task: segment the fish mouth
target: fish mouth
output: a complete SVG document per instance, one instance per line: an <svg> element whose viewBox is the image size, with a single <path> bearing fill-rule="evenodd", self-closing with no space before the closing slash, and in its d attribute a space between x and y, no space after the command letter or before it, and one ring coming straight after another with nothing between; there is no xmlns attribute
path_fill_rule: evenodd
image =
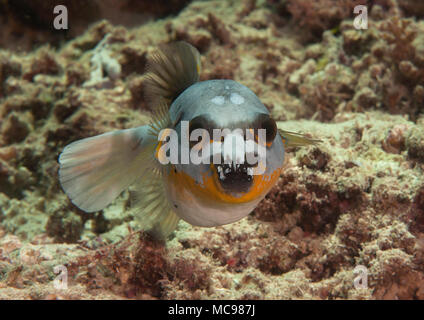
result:
<svg viewBox="0 0 424 320"><path fill-rule="evenodd" d="M242 164L231 163L229 164L214 164L217 173L218 179L219 184L225 191L239 193L244 193L248 192L253 183L253 168L255 167L246 163Z"/></svg>

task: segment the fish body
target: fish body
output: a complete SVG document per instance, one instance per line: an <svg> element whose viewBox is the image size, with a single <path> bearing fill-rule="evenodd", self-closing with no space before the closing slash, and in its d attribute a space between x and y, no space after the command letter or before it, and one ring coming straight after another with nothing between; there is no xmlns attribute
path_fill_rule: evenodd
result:
<svg viewBox="0 0 424 320"><path fill-rule="evenodd" d="M276 183L283 167L286 146L314 144L319 140L309 139L302 135L279 130L267 109L249 88L233 80L211 80L199 82L200 56L195 48L184 42L177 42L163 47L150 58L145 81L148 98L157 111L150 124L131 129L121 130L77 141L66 146L59 158L59 177L62 187L73 203L85 212L94 212L102 209L112 202L119 194L131 185L135 185L137 200L133 211L144 228L163 238L170 234L176 227L180 218L195 226L210 227L222 225L238 221L250 213ZM170 142L174 136L178 146L187 146L178 150L178 154L170 162L169 153L174 150ZM203 161L194 161L190 158L193 154ZM200 131L199 139L190 139Z"/></svg>

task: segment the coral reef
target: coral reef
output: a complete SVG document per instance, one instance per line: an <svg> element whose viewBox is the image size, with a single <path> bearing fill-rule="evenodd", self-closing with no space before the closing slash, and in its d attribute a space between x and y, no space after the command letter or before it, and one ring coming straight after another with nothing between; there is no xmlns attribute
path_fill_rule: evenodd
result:
<svg viewBox="0 0 424 320"><path fill-rule="evenodd" d="M424 299L424 50L424 12L420 1L406 0L350 1L317 0L173 1L174 6L127 0L111 9L146 13L131 27L117 25L110 12L106 14L100 1L93 1L93 8L80 18L83 33L72 37L41 27L46 18L39 13L29 21L18 20L7 25L16 37L0 39L0 44L10 42L0 50L0 299ZM202 55L202 80L221 78L234 79L251 88L271 111L281 129L306 133L323 140L320 145L288 150L285 167L277 184L251 215L239 222L216 228L197 228L182 222L167 242L158 242L141 232L130 211L131 194L127 190L111 205L98 213L86 214L71 204L59 187L57 158L65 145L78 139L113 130L133 127L148 123L151 112L144 98L143 74L147 57L159 44L183 39L197 47ZM353 26L353 6L358 3L369 5L368 30L356 30ZM25 1L2 1L1 15L13 17ZM62 289L55 287L56 266L65 266L68 277L68 288ZM367 267L368 288L354 288L357 266ZM44 30L25 33L35 22ZM21 44L27 51L14 50ZM79 0L69 10L77 10Z"/></svg>

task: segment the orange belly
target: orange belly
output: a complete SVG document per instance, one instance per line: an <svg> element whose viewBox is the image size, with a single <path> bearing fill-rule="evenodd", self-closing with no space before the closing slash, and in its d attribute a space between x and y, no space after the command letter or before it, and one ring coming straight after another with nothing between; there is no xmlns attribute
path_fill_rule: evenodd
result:
<svg viewBox="0 0 424 320"><path fill-rule="evenodd" d="M202 183L197 183L195 179L194 179L183 171L177 171L171 168L167 183L171 185L172 189L176 190L178 197L185 198L190 197L189 195L195 196L199 200L207 204L219 203L224 204L238 204L251 202L264 197L274 185L278 179L282 168L277 169L269 175L254 175L252 185L247 192L236 194L228 194L219 184L217 172L211 167L212 174L205 173L202 180Z"/></svg>

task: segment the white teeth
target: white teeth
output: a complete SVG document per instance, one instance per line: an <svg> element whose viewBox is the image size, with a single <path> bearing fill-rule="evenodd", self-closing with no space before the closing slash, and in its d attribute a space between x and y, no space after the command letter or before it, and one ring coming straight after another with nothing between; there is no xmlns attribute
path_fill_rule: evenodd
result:
<svg viewBox="0 0 424 320"><path fill-rule="evenodd" d="M225 176L223 172L222 173L222 169L219 174L220 181L221 180L225 180L226 177Z"/></svg>
<svg viewBox="0 0 424 320"><path fill-rule="evenodd" d="M225 176L222 166L217 166L217 170L219 175L219 179L221 180L225 180L226 177Z"/></svg>

